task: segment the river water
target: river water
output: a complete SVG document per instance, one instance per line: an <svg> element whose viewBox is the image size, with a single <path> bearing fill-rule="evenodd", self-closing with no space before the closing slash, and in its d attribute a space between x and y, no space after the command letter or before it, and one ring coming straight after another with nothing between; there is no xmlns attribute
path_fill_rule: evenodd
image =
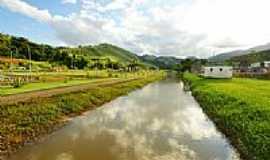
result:
<svg viewBox="0 0 270 160"><path fill-rule="evenodd" d="M27 146L15 155L9 160L239 160L237 154L224 137L216 129L212 122L206 116L198 104L190 94L183 91L183 86L181 82L174 80L165 80L160 82L154 83L104 105L100 108L86 113L82 116L76 118L63 128L50 136L43 142L39 144Z"/></svg>

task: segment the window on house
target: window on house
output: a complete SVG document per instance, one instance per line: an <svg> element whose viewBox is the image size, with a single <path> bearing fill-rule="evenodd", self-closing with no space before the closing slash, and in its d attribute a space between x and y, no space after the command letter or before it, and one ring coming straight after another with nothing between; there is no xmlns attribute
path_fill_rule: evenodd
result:
<svg viewBox="0 0 270 160"><path fill-rule="evenodd" d="M223 70L223 68L220 68L220 72L224 71Z"/></svg>
<svg viewBox="0 0 270 160"><path fill-rule="evenodd" d="M210 68L210 72L213 72L213 68Z"/></svg>

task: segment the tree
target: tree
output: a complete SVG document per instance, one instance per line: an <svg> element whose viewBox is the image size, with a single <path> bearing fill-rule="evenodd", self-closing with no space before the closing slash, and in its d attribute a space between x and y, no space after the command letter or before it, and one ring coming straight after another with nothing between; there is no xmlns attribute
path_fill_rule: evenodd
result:
<svg viewBox="0 0 270 160"><path fill-rule="evenodd" d="M79 57L81 58L77 61L76 65L78 68L79 69L83 69L87 66L88 62L84 57Z"/></svg>
<svg viewBox="0 0 270 160"><path fill-rule="evenodd" d="M183 60L179 66L179 71L183 72L187 71L191 72L192 64L193 63L191 59L187 59Z"/></svg>

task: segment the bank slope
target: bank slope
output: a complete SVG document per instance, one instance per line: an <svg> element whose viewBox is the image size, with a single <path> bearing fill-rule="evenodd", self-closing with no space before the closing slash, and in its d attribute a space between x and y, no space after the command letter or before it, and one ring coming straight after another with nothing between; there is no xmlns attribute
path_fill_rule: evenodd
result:
<svg viewBox="0 0 270 160"><path fill-rule="evenodd" d="M244 159L250 159L263 160L270 159L270 81L246 79L219 80L209 79L203 79L193 74L185 73L184 78L185 82L190 84L193 94L200 104L203 109L216 124L219 129L230 138L232 143L236 146Z"/></svg>

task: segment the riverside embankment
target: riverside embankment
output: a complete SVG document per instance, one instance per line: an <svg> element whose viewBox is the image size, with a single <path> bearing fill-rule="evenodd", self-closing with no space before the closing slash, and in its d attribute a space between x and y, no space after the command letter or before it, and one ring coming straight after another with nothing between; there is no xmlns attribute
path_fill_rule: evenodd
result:
<svg viewBox="0 0 270 160"><path fill-rule="evenodd" d="M266 80L249 79L245 78L221 79L205 79L189 73L185 73L183 77L190 87L193 95L199 103L204 111L222 132L229 138L232 143L238 150L243 158L243 159L254 160L263 160L270 159L270 81Z"/></svg>

